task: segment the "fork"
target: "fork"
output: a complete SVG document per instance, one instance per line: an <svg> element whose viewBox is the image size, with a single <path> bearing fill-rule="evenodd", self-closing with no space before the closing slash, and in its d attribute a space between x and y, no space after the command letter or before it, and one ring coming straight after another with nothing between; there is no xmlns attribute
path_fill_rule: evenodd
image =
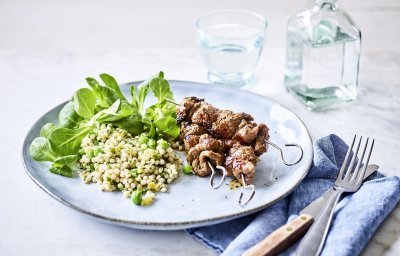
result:
<svg viewBox="0 0 400 256"><path fill-rule="evenodd" d="M357 155L359 151L362 139L362 135L360 138L355 153L352 155L350 163L346 169L347 164L353 148L357 135L355 135L353 139L352 143L347 152L337 178L333 187L334 191L326 203L323 209L306 235L301 242L296 252L296 255L301 256L319 255L323 247L329 228L332 219L333 211L341 196L345 192L355 193L360 188L372 151L374 144L374 140L373 138L367 158L362 168L360 168L369 142L369 137L366 141L360 158L355 169L353 167L357 160Z"/></svg>

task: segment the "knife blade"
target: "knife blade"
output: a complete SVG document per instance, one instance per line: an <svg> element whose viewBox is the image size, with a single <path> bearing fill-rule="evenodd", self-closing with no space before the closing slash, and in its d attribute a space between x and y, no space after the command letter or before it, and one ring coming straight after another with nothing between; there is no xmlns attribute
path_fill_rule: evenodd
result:
<svg viewBox="0 0 400 256"><path fill-rule="evenodd" d="M293 220L289 223L283 226L276 230L260 242L255 245L243 253L243 256L276 255L285 249L293 243L304 234L312 224L315 218L317 218L324 206L325 201L328 199L333 192L333 188L331 188L324 192L323 195L313 201L302 210L300 212L298 217ZM363 179L368 178L371 174L379 169L379 166L375 164L372 164L367 166L366 172Z"/></svg>

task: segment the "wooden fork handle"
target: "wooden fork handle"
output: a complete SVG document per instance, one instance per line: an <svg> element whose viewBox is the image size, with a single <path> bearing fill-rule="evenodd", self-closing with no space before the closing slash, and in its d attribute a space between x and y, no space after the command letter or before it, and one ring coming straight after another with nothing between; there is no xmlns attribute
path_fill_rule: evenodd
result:
<svg viewBox="0 0 400 256"><path fill-rule="evenodd" d="M276 230L260 242L249 249L243 253L243 256L269 256L276 255L288 247L304 234L312 224L314 220L312 216L307 214L302 214L296 218L292 221Z"/></svg>

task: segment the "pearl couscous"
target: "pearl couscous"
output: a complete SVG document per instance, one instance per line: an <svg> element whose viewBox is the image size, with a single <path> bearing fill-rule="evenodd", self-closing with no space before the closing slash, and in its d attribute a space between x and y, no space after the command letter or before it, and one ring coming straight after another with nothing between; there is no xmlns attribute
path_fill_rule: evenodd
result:
<svg viewBox="0 0 400 256"><path fill-rule="evenodd" d="M97 183L100 187L102 191L113 191L118 190L122 191L125 197L132 197L132 201L136 204L147 205L151 204L155 196L155 192L163 192L167 191L167 186L177 178L182 167L182 161L172 148L170 143L163 139L156 140L148 138L145 133L138 136L133 136L125 130L115 127L110 124L102 124L89 134L82 140L80 153L81 157L79 161L81 170L79 174L82 180L86 183Z"/></svg>

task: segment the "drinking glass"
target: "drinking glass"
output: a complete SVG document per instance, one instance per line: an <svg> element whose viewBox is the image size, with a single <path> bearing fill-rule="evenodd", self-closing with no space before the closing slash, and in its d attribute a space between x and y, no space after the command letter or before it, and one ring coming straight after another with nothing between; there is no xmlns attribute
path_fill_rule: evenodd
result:
<svg viewBox="0 0 400 256"><path fill-rule="evenodd" d="M254 80L254 70L261 54L265 39L265 35L267 26L267 21L263 16L254 12L241 10L222 10L213 12L201 17L196 21L197 35L200 51L208 71L208 78L211 83L229 85L236 87L243 87L252 84Z"/></svg>

